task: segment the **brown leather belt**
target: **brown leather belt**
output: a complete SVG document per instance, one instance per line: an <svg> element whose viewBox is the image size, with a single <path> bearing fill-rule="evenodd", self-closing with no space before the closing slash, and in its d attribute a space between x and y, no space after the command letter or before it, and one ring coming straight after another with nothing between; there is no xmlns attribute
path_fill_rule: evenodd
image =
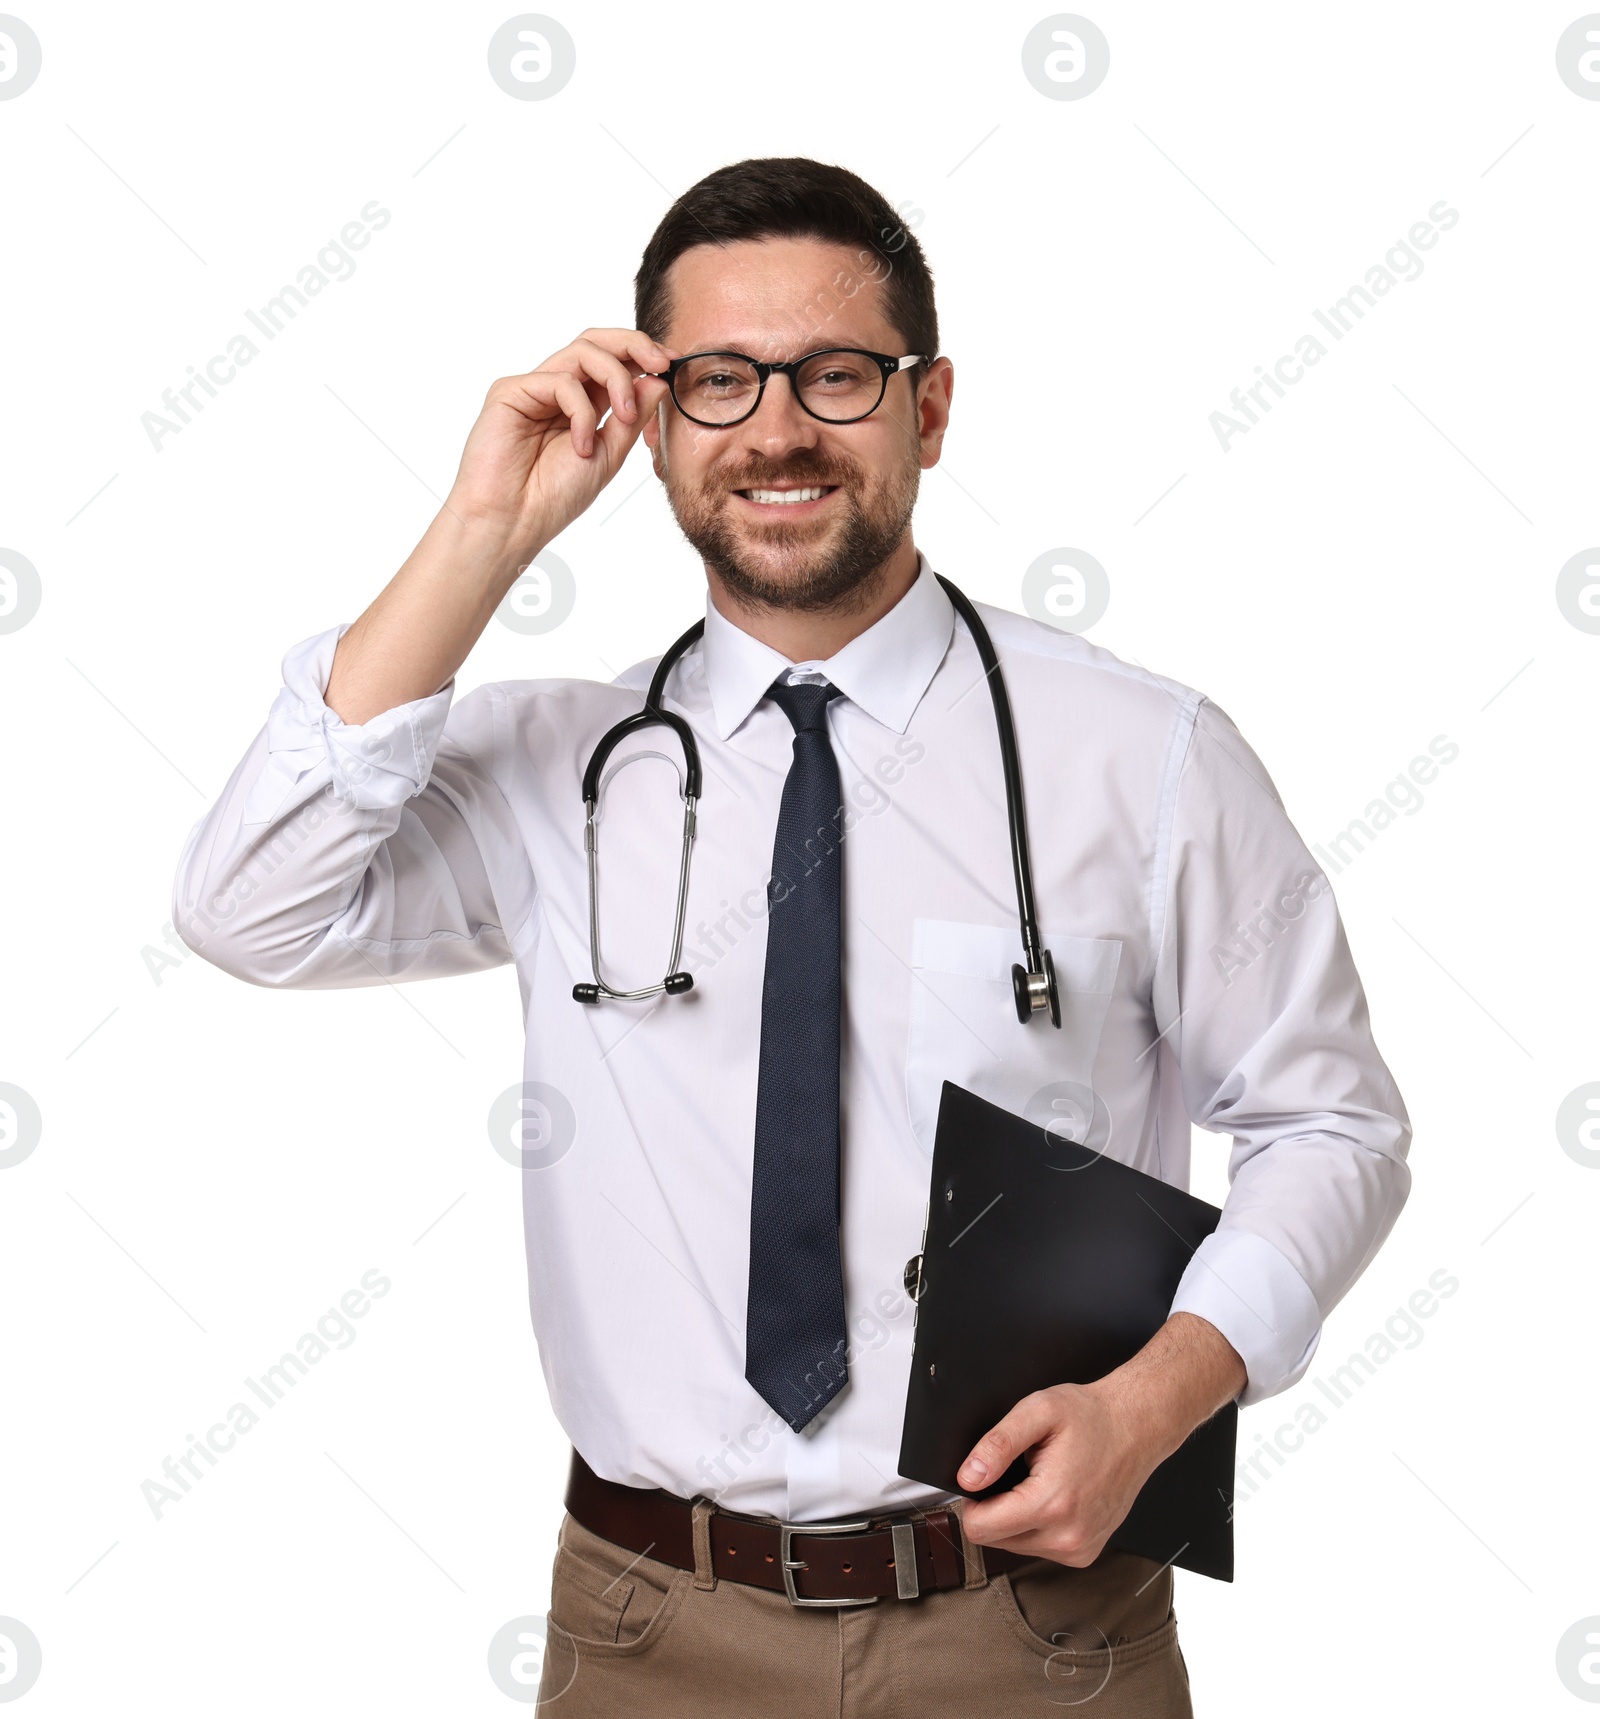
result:
<svg viewBox="0 0 1600 1719"><path fill-rule="evenodd" d="M836 1606L870 1602L882 1597L914 1598L926 1591L963 1587L965 1566L958 1519L948 1508L923 1513L875 1516L846 1523L789 1523L714 1510L708 1521L711 1567L714 1577L783 1592L796 1605ZM564 1505L580 1525L621 1547L688 1571L696 1569L692 1503L665 1490L633 1488L598 1477L575 1450ZM984 1548L986 1571L998 1575L1031 1560L999 1549Z"/></svg>

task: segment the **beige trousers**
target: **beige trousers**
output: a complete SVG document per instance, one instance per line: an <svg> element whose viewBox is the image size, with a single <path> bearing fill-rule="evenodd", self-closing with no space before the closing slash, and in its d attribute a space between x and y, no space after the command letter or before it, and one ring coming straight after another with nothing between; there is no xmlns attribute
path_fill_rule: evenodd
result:
<svg viewBox="0 0 1600 1719"><path fill-rule="evenodd" d="M1192 1719L1186 1670L1177 1639L1170 1569L1128 1554L1108 1552L1083 1570L1040 1559L991 1579L981 1569L981 1548L968 1548L967 1587L840 1609L793 1608L783 1595L635 1556L566 1517L559 1534L539 1703L548 1719L929 1719L959 1714L995 1719L1079 1709L1088 1719Z"/></svg>

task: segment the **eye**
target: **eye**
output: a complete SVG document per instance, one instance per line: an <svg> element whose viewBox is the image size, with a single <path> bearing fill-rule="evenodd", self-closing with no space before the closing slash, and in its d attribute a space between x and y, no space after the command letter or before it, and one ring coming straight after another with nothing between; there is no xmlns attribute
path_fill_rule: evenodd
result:
<svg viewBox="0 0 1600 1719"><path fill-rule="evenodd" d="M748 366L731 357L719 355L707 355L690 362L680 373L680 389L686 389L698 398L709 399L736 396L756 385L756 376Z"/></svg>
<svg viewBox="0 0 1600 1719"><path fill-rule="evenodd" d="M802 368L801 385L808 390L837 394L877 387L880 379L877 366L870 360L851 353L834 352L817 355Z"/></svg>

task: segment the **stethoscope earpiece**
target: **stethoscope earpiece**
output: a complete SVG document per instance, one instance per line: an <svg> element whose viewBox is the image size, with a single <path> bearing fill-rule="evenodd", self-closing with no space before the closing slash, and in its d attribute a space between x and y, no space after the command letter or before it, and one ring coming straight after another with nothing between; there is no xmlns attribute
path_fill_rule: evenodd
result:
<svg viewBox="0 0 1600 1719"><path fill-rule="evenodd" d="M596 983L584 983L574 984L572 994L575 1000L586 1005L597 1005L603 996L622 997L631 995L636 996L641 993L620 993ZM680 970L669 974L660 985L643 994L653 994L658 990L674 996L685 993L693 989L693 977L689 972Z"/></svg>

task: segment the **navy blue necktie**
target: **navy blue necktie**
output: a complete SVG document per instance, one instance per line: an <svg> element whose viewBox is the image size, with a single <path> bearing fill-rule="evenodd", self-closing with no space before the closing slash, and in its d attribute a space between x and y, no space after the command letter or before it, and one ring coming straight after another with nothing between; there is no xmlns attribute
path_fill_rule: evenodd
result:
<svg viewBox="0 0 1600 1719"><path fill-rule="evenodd" d="M835 1396L848 1377L840 1239L840 1124L842 808L839 772L828 735L826 705L839 692L833 685L773 683L766 694L785 711L795 729L792 758L781 801L768 896L768 935L762 1009L752 1191L745 1378L797 1433Z"/></svg>

